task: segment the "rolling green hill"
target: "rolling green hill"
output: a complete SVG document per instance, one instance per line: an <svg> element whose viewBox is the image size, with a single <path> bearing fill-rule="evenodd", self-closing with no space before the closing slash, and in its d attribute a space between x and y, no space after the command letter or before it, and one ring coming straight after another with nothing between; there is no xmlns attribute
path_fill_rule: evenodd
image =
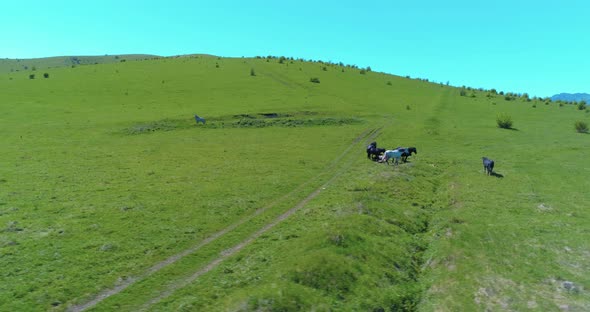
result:
<svg viewBox="0 0 590 312"><path fill-rule="evenodd" d="M369 311L590 310L590 242L587 182L590 135L575 132L574 121L589 122L590 114L574 106L510 97L483 90L467 90L340 65L279 58L222 58L200 55L182 57L100 62L86 66L55 65L47 59L38 68L47 68L48 78L29 79L30 71L12 71L0 61L0 121L2 128L0 151L0 310L15 311L49 310L56 311ZM381 147L415 146L419 152L397 167L368 160L364 148L373 140ZM496 115L506 113L515 121L512 130L496 127ZM495 176L486 176L482 170L482 155L496 160ZM206 124L195 124L194 113L206 119Z"/></svg>
<svg viewBox="0 0 590 312"><path fill-rule="evenodd" d="M63 67L69 67L81 65L91 65L113 63L140 60L154 59L159 57L154 55L133 54L129 55L115 55L93 56L65 56L30 59L0 59L0 73L19 72L35 73L38 70L45 70L39 74L40 77L47 69Z"/></svg>

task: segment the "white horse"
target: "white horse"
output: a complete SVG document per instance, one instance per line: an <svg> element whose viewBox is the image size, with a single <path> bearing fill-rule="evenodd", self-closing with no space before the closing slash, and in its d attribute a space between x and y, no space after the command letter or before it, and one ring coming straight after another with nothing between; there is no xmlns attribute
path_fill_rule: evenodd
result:
<svg viewBox="0 0 590 312"><path fill-rule="evenodd" d="M403 151L396 149L394 150L386 150L382 157L381 158L380 162L386 162L389 166L389 161L392 157L394 160L394 164L397 165L403 154Z"/></svg>

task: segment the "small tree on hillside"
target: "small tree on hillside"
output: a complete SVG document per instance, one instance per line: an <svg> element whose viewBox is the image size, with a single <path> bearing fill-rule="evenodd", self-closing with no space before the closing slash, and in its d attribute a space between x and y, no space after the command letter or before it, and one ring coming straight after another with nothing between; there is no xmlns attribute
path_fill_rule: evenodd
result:
<svg viewBox="0 0 590 312"><path fill-rule="evenodd" d="M30 74L29 77L29 79L35 79L35 74Z"/></svg>
<svg viewBox="0 0 590 312"><path fill-rule="evenodd" d="M43 74L44 78L49 78L49 74L47 73L45 73Z"/></svg>
<svg viewBox="0 0 590 312"><path fill-rule="evenodd" d="M587 123L582 121L576 121L575 124L575 128L578 133L588 133L589 129Z"/></svg>
<svg viewBox="0 0 590 312"><path fill-rule="evenodd" d="M578 103L577 108L580 110L585 110L586 108L586 102L584 101L582 101Z"/></svg>
<svg viewBox="0 0 590 312"><path fill-rule="evenodd" d="M502 113L498 115L497 116L496 120L499 128L507 129L511 129L513 124L512 118L507 114L506 113Z"/></svg>
<svg viewBox="0 0 590 312"><path fill-rule="evenodd" d="M251 68L250 72L250 76L256 76L255 72L253 68Z"/></svg>

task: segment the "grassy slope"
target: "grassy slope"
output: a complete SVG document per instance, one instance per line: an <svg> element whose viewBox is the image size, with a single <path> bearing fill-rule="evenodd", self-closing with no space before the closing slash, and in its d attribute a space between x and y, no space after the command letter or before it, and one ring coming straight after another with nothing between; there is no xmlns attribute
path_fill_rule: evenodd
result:
<svg viewBox="0 0 590 312"><path fill-rule="evenodd" d="M308 63L258 59L223 59L195 57L51 69L49 79L30 80L22 72L0 75L0 104L4 137L0 151L0 225L5 226L0 244L2 275L0 306L15 309L65 307L88 298L126 277L139 275L156 262L189 247L222 228L297 189L265 213L206 248L101 303L97 310L136 309L172 282L191 274L321 185L339 168L348 169L323 193L297 213L220 266L156 305L162 309L250 309L272 307L329 309L418 308L426 310L555 308L561 304L586 309L590 301L587 291L566 291L562 281L573 281L578 288L588 288L588 213L583 207L590 199L583 186L589 169L585 164L588 136L573 132L573 120L588 120L588 115L569 106L545 105L486 98L482 92L475 98L460 97L457 89L375 73L360 75L358 70ZM316 117L359 117L363 122L341 126L242 128L195 128L190 121L193 113L230 122L232 114L291 113L313 111ZM388 124L377 140L381 146L416 145L419 150L412 163L394 169L366 161L362 145L333 168L329 164L364 130ZM127 129L168 118L180 125L176 130L130 135ZM495 158L501 178L486 177L481 172L481 157ZM495 128L496 112L507 112L514 117L516 131ZM309 83L309 77L319 77L321 84Z"/></svg>
<svg viewBox="0 0 590 312"><path fill-rule="evenodd" d="M0 59L0 73L18 72L25 73L27 78L29 74L36 74L40 79L43 73L47 72L47 69L63 67L68 67L82 65L89 65L110 63L157 58L158 57L153 55L133 54L128 55L116 55L94 56L64 56L30 59ZM37 70L45 70L42 72L36 72L33 68Z"/></svg>

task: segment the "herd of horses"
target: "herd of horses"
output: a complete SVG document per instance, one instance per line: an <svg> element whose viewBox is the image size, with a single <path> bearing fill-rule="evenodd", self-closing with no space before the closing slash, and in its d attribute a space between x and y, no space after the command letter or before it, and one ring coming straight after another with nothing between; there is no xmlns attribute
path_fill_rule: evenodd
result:
<svg viewBox="0 0 590 312"><path fill-rule="evenodd" d="M407 162L407 158L413 154L417 154L417 149L414 147L409 147L405 148L401 147L391 150L387 150L384 148L378 148L376 142L371 142L367 147L366 151L367 153L367 158L381 163L386 162L389 166L389 162L391 159L396 166L399 162L400 159L403 163ZM494 161L486 157L482 157L484 172L488 175L502 176L493 172L494 166Z"/></svg>
<svg viewBox="0 0 590 312"><path fill-rule="evenodd" d="M407 162L407 158L413 154L417 154L417 149L414 147L408 147L406 148L398 147L395 149L389 150L382 148L378 148L376 142L371 142L367 147L367 158L372 159L370 160L381 162L386 162L389 166L389 161L393 160L394 164L397 165L400 159L403 163Z"/></svg>

